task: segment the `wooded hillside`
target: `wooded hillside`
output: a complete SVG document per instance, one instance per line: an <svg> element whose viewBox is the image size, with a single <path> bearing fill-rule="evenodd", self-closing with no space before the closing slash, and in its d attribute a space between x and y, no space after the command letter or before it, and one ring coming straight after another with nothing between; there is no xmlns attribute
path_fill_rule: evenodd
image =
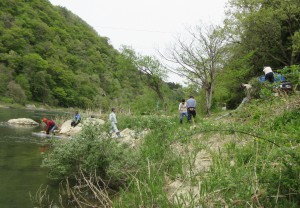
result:
<svg viewBox="0 0 300 208"><path fill-rule="evenodd" d="M140 78L144 76L133 63L131 59L112 47L108 38L99 36L96 31L81 19L64 8L52 6L48 0L35 0L31 1L19 0L2 0L0 4L0 79L0 93L2 101L22 103L29 101L34 101L56 106L90 108L100 107L106 109L111 105L130 104L141 95L148 94L148 97L154 100L154 107L156 100L155 95L151 94ZM165 85L167 91L169 91L167 85Z"/></svg>

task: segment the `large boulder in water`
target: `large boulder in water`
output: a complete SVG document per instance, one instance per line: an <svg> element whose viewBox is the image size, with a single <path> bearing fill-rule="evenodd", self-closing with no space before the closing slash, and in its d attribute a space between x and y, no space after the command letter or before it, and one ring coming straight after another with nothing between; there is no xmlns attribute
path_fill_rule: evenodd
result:
<svg viewBox="0 0 300 208"><path fill-rule="evenodd" d="M19 118L17 119L12 119L8 120L8 124L13 125L31 126L39 125L40 124L35 121L31 119L27 118Z"/></svg>
<svg viewBox="0 0 300 208"><path fill-rule="evenodd" d="M71 126L72 119L66 121L61 125L59 133L61 134L70 135L68 136L74 135L78 133L82 130L83 126L98 125L103 125L105 122L103 120L94 118L87 118L82 122L81 122L77 125L74 127Z"/></svg>
<svg viewBox="0 0 300 208"><path fill-rule="evenodd" d="M65 134L70 131L71 127L71 124L72 120L68 120L66 121L62 124L60 128L60 132L58 133Z"/></svg>
<svg viewBox="0 0 300 208"><path fill-rule="evenodd" d="M61 125L59 133L61 134L72 135L76 134L82 130L82 124L80 123L74 127L71 126L71 124L72 120L68 120L66 121Z"/></svg>

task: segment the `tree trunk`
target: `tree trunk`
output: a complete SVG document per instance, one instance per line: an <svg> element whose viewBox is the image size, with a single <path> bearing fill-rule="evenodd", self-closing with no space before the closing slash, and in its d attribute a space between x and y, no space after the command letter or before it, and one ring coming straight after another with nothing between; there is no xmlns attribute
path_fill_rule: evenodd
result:
<svg viewBox="0 0 300 208"><path fill-rule="evenodd" d="M211 106L213 91L213 83L209 83L209 86L205 89L206 93L206 115L209 116L211 115Z"/></svg>

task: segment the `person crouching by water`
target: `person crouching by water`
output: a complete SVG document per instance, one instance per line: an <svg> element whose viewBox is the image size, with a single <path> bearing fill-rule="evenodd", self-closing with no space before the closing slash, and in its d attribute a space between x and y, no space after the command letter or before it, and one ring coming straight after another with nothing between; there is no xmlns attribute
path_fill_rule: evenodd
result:
<svg viewBox="0 0 300 208"><path fill-rule="evenodd" d="M58 129L57 128L57 127L54 121L52 120L48 120L47 118L43 118L42 121L43 122L46 124L46 128L45 130L46 134L53 133L54 135L54 130Z"/></svg>
<svg viewBox="0 0 300 208"><path fill-rule="evenodd" d="M81 117L78 111L77 112L76 110L75 115L71 123L71 126L74 127L80 123L81 119Z"/></svg>
<svg viewBox="0 0 300 208"><path fill-rule="evenodd" d="M186 104L185 99L181 99L183 100L179 103L179 108L180 120L180 124L182 124L183 119L183 115L184 116L188 118L187 108Z"/></svg>
<svg viewBox="0 0 300 208"><path fill-rule="evenodd" d="M117 123L116 112L116 108L112 108L111 110L113 111L109 114L109 120L111 123L111 128L110 133L111 135L114 131L119 138L121 137L121 136L119 131L117 127Z"/></svg>
<svg viewBox="0 0 300 208"><path fill-rule="evenodd" d="M188 118L189 123L192 119L192 116L195 120L196 114L196 101L193 96L189 96L191 97L186 101L187 108Z"/></svg>

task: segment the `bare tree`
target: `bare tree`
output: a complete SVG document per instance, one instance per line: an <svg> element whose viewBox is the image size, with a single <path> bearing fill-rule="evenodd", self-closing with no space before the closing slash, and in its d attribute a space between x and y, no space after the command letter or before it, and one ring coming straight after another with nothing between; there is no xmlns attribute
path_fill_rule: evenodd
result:
<svg viewBox="0 0 300 208"><path fill-rule="evenodd" d="M189 41L178 38L176 42L173 47L168 50L166 54L160 54L169 62L166 66L167 69L172 72L188 79L189 81L198 85L205 91L206 97L206 112L209 117L211 111L212 99L214 87L215 78L217 70L221 69L222 65L222 58L225 54L225 38L221 27L211 25L207 27L202 27L198 26L192 30L191 29L187 30L191 38Z"/></svg>

